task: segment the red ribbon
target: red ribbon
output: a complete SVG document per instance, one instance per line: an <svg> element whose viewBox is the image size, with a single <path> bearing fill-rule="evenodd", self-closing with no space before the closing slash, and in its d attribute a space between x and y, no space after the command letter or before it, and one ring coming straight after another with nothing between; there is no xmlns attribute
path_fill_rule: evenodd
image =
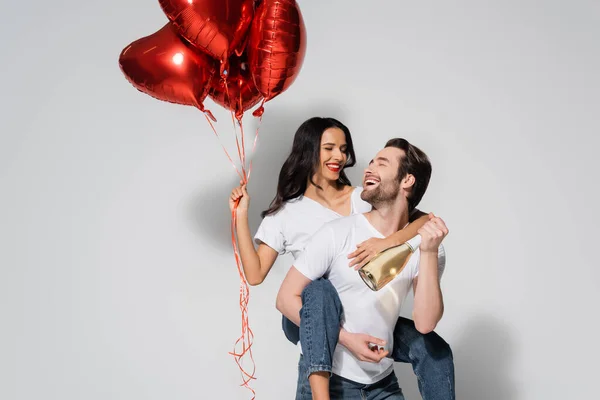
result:
<svg viewBox="0 0 600 400"><path fill-rule="evenodd" d="M242 386L246 388L252 392L252 400L256 398L256 393L250 386L250 382L256 379L254 375L256 370L256 366L252 352L252 347L254 340L254 335L252 330L249 325L249 317L248 306L250 298L250 293L249 286L243 272L243 268L236 239L237 209L239 202L238 200L233 209L231 215L231 238L232 246L240 280L240 286L239 303L241 314L241 334L234 344L234 350L228 353L233 356L235 361L239 368L242 376ZM233 110L231 113L239 160L241 165L241 172L236 166L232 158L222 143L219 135L209 115L205 111L205 116L214 133L217 137L226 155L229 160L244 184L248 183L252 169L252 160L247 171L246 168L246 158L244 132L243 124L241 118L236 119L240 127L241 139L241 143L236 128L236 120ZM245 356L249 356L252 366L251 370L244 368L242 361ZM260 116L259 125L256 131L252 151L255 150L258 139L258 134L262 120L262 116ZM225 83L228 97L227 83ZM236 350L241 345L240 351Z"/></svg>

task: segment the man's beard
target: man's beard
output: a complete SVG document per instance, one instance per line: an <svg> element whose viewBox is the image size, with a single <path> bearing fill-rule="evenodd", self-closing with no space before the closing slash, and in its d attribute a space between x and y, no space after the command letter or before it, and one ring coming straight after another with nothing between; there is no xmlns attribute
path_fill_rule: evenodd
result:
<svg viewBox="0 0 600 400"><path fill-rule="evenodd" d="M393 203L397 198L400 193L400 183L398 182L383 184L385 183L380 182L379 186L375 189L366 191L364 189L361 193L361 199L365 201L370 204L374 208L378 208L387 203Z"/></svg>

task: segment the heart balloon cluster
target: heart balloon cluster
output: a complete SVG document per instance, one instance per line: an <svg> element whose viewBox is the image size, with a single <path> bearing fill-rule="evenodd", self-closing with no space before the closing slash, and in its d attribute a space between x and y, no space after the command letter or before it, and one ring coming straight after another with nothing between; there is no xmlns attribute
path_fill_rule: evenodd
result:
<svg viewBox="0 0 600 400"><path fill-rule="evenodd" d="M131 43L120 53L119 62L121 70L129 82L138 90L160 100L195 107L210 114L203 105L207 95L216 103L233 112L239 121L245 112L260 103L260 107L253 112L254 116L262 116L264 103L284 92L295 80L302 66L306 48L306 33L302 15L296 0L158 0L168 19L166 25L156 32Z"/></svg>

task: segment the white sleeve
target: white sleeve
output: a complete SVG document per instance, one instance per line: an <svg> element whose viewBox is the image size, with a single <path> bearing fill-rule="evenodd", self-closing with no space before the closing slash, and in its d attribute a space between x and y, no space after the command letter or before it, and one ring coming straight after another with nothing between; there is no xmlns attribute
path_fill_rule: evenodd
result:
<svg viewBox="0 0 600 400"><path fill-rule="evenodd" d="M285 254L285 239L283 231L283 227L281 213L278 213L266 216L261 223L254 237L256 244L260 244L263 243L270 247L281 255Z"/></svg>
<svg viewBox="0 0 600 400"><path fill-rule="evenodd" d="M335 237L333 229L327 223L317 231L309 240L305 248L295 262L293 266L301 273L309 279L314 280L325 276L331 267L333 261L337 255Z"/></svg>
<svg viewBox="0 0 600 400"><path fill-rule="evenodd" d="M443 244L440 244L439 248L438 249L438 277L440 281L445 270L446 262L446 253ZM419 270L420 260L419 258L419 262L416 263L415 268L414 278L416 278L419 274Z"/></svg>

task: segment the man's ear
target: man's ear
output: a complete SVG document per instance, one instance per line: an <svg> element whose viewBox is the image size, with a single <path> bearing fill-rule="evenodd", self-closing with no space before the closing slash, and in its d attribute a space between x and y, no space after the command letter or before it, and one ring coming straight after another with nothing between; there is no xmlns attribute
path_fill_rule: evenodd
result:
<svg viewBox="0 0 600 400"><path fill-rule="evenodd" d="M407 174L403 179L401 183L401 185L402 189L407 190L405 191L411 192L414 185L416 181L414 176L411 174Z"/></svg>

